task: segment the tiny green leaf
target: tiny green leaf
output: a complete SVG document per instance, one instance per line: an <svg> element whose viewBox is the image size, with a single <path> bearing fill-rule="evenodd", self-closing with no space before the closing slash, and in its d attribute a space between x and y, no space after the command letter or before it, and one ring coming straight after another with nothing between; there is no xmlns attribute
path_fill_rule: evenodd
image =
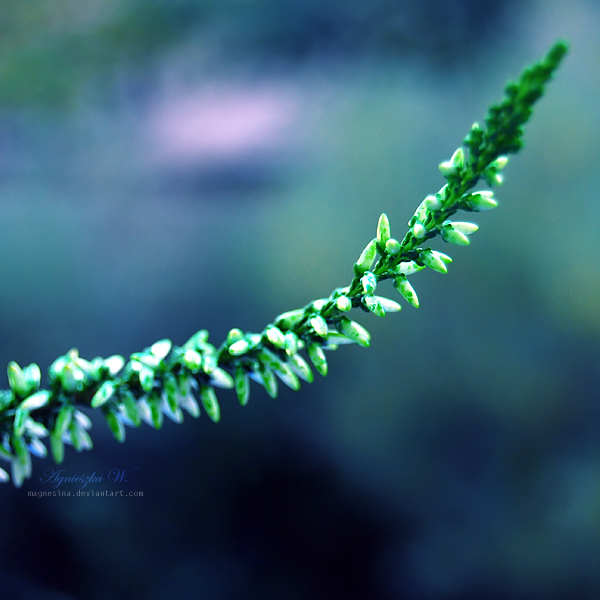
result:
<svg viewBox="0 0 600 600"><path fill-rule="evenodd" d="M213 387L204 385L201 385L200 396L202 404L206 412L213 422L217 423L220 419L220 407Z"/></svg>
<svg viewBox="0 0 600 600"><path fill-rule="evenodd" d="M54 459L57 464L62 464L64 457L64 444L61 438L61 436L53 432L50 436L50 445L52 454Z"/></svg>
<svg viewBox="0 0 600 600"><path fill-rule="evenodd" d="M72 404L66 404L62 406L57 415L52 433L60 438L64 434L68 427L70 423L73 416L75 410Z"/></svg>
<svg viewBox="0 0 600 600"><path fill-rule="evenodd" d="M126 416L130 419L134 426L138 427L141 423L141 418L135 398L132 392L127 388L120 390L119 397L121 401L121 406L122 406Z"/></svg>
<svg viewBox="0 0 600 600"><path fill-rule="evenodd" d="M116 413L112 411L108 411L105 416L108 425L115 438L120 442L124 442L126 435L125 428L122 421L121 421Z"/></svg>
<svg viewBox="0 0 600 600"><path fill-rule="evenodd" d="M155 391L147 397L146 402L149 410L151 422L152 426L156 429L161 429L163 422L163 413L161 409L161 397Z"/></svg>
<svg viewBox="0 0 600 600"><path fill-rule="evenodd" d="M25 430L26 421L29 417L29 413L27 409L21 406L15 410L15 416L13 426L14 436L22 436Z"/></svg>
<svg viewBox="0 0 600 600"><path fill-rule="evenodd" d="M249 378L245 370L241 366L237 366L235 373L235 388L238 399L240 404L244 406L248 403L249 399L250 391L250 385Z"/></svg>
<svg viewBox="0 0 600 600"><path fill-rule="evenodd" d="M293 370L303 379L309 383L313 382L314 378L313 374L307 362L299 354L295 354L288 357L288 362Z"/></svg>
<svg viewBox="0 0 600 600"><path fill-rule="evenodd" d="M326 358L323 350L318 343L312 343L307 347L307 351L310 359L318 372L323 376L326 376L328 371L328 366Z"/></svg>

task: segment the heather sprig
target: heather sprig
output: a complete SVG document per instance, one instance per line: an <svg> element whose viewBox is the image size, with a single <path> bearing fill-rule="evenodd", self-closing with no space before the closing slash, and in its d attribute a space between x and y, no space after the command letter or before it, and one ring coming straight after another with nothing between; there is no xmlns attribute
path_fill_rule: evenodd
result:
<svg viewBox="0 0 600 600"><path fill-rule="evenodd" d="M348 315L356 307L380 317L402 310L399 302L377 294L381 282L389 278L403 299L414 308L420 307L418 296L408 278L427 267L445 274L452 258L426 244L438 234L445 243L467 246L478 225L450 219L457 211L478 212L498 206L491 190L473 190L482 178L490 187L501 184L507 156L522 149L522 127L531 116L533 104L538 100L567 50L565 42L557 42L542 60L525 69L518 81L507 84L503 102L491 106L483 125L474 123L463 143L439 168L447 183L436 193L426 196L416 210L401 241L393 236L387 215L380 215L375 236L365 247L354 265L354 275L348 286L335 289L328 297L315 300L300 308L279 315L259 333L247 333L233 328L219 347L210 344L207 330L198 331L181 347L164 338L128 359L117 355L106 358L82 359L75 348L55 360L48 370L47 389L41 388L41 370L35 363L22 368L13 361L8 366L9 390L0 390L0 457L9 463L14 484L19 487L32 473L31 456L46 457L47 447L42 440L48 437L51 454L57 463L63 462L65 443L79 451L92 449L91 420L80 408L100 410L116 440L124 442L127 427L138 427L142 421L159 430L165 417L181 424L185 412L198 418L203 410L216 423L221 415L215 388L234 388L241 405L248 404L251 380L262 386L271 397L277 397L279 381L294 390L300 389L300 380L310 383L315 379L311 367L324 377L329 369L325 352L351 342L368 348L371 334ZM9 473L0 468L0 481L9 481Z"/></svg>

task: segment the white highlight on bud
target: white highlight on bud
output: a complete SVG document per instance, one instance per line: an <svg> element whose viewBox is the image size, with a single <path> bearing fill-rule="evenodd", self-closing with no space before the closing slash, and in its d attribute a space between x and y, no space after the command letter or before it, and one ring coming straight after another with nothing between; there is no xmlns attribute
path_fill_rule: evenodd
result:
<svg viewBox="0 0 600 600"><path fill-rule="evenodd" d="M230 354L234 356L238 356L244 354L249 349L250 345L245 339L240 339L229 346L228 350Z"/></svg>
<svg viewBox="0 0 600 600"><path fill-rule="evenodd" d="M150 348L151 353L160 360L163 360L169 353L172 347L172 343L169 339L164 339L154 343Z"/></svg>
<svg viewBox="0 0 600 600"><path fill-rule="evenodd" d="M395 255L399 253L401 249L401 245L399 241L393 238L391 238L386 242L385 246L385 250L388 254L393 255Z"/></svg>
<svg viewBox="0 0 600 600"><path fill-rule="evenodd" d="M417 222L413 226L411 232L412 230L412 235L417 239L421 239L425 237L427 231L425 227L422 223Z"/></svg>
<svg viewBox="0 0 600 600"><path fill-rule="evenodd" d="M440 199L434 195L428 195L424 200L424 207L428 210L433 212L439 210L442 206Z"/></svg>
<svg viewBox="0 0 600 600"><path fill-rule="evenodd" d="M343 312L346 312L352 309L352 301L346 296L343 296L343 295L336 298L336 305L339 310Z"/></svg>

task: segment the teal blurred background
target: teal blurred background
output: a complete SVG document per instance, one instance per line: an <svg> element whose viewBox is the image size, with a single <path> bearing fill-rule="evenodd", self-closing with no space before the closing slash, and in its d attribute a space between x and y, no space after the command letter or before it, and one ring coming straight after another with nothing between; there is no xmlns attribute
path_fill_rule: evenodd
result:
<svg viewBox="0 0 600 600"><path fill-rule="evenodd" d="M330 374L295 394L284 388L275 401L255 386L248 407L240 408L232 392L220 392L223 418L217 427L205 417L156 430L130 430L122 447L94 414L94 451L80 455L67 448L64 475L106 474L113 468L134 469L126 484L87 486L142 491L143 498L29 498L27 492L53 489L42 477L54 462L35 460L33 476L21 489L0 488L4 524L0 531L0 577L5 597L50 600L122 598L286 599L591 599L600 597L600 204L597 198L600 115L600 10L594 1L361 1L204 0L105 0L8 3L0 4L0 364L37 362L43 369L74 346L84 358L133 353L166 336L178 344L203 327L217 346L232 326L258 332L279 313L302 305L350 282L352 266L385 210L399 239L420 200L444 184L436 164L450 156L469 129L501 95L503 85L562 36L572 49L526 129L525 150L508 164L497 211L474 216L480 227L469 248L435 246L455 259L446 277L428 271L413 278L422 306L380 319L357 315L372 333L371 349L344 346L330 356ZM382 284L382 293L396 299L393 286ZM59 489L76 493L78 485L65 483Z"/></svg>

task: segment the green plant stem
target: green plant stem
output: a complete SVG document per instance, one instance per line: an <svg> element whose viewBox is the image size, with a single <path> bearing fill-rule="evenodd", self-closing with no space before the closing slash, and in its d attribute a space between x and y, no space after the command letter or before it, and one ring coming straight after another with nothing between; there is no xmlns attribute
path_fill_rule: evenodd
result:
<svg viewBox="0 0 600 600"><path fill-rule="evenodd" d="M444 274L451 258L423 244L439 235L448 244L468 245L476 224L449 220L458 211L475 212L497 206L491 191L470 192L482 178L491 186L500 184L507 154L516 153L522 146L522 128L567 50L566 44L559 40L542 60L525 69L518 81L507 84L503 102L490 107L483 127L476 123L452 157L438 166L447 183L435 194L426 197L408 223L409 228L401 242L391 237L387 215L380 215L376 238L370 241L354 265L354 275L348 287L335 289L331 295L279 316L260 333L246 333L233 328L218 349L208 342L208 331L198 331L180 348L163 339L126 360L120 356L84 360L75 349L58 358L48 370L48 389L41 389L41 370L34 363L22 369L12 361L8 367L10 390L0 390L0 457L11 464L13 482L19 487L31 474L31 454L43 457L48 452L41 439L50 438L50 449L57 464L64 459L64 443L74 446L77 451L91 448L90 421L79 407L101 410L116 440L125 441L125 426L139 426L142 421L157 429L162 426L164 415L178 423L183 420L183 409L196 418L200 413L200 403L212 421L220 420L220 409L214 387L235 388L240 404L248 403L250 378L256 381L274 398L278 392L277 378L296 391L301 381L313 382L313 371L300 351L305 351L316 370L326 376L328 367L324 352L344 343L370 344L369 332L346 315L355 307L382 317L401 308L397 302L374 294L380 281L391 279L403 298L414 307L419 307L418 297L407 277L427 267ZM8 473L0 468L0 482L10 479Z"/></svg>

